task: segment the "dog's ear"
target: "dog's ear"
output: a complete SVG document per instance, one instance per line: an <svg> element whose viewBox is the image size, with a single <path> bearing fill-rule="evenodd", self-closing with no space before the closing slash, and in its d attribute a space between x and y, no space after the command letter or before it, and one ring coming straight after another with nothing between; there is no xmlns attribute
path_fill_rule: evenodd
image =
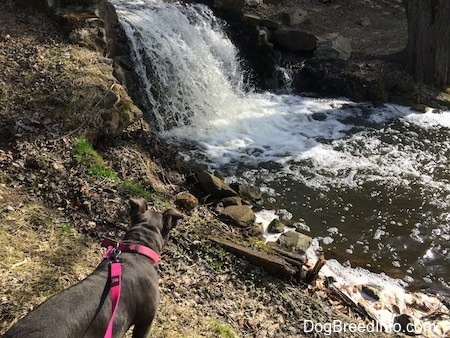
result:
<svg viewBox="0 0 450 338"><path fill-rule="evenodd" d="M185 217L184 216L183 214L174 209L169 209L164 212L163 217L163 225L162 234L163 238L167 241L169 233L170 230L177 225L178 221Z"/></svg>
<svg viewBox="0 0 450 338"><path fill-rule="evenodd" d="M130 213L132 218L137 216L139 213L143 213L148 209L148 205L146 200L143 198L133 198L131 199L130 200Z"/></svg>

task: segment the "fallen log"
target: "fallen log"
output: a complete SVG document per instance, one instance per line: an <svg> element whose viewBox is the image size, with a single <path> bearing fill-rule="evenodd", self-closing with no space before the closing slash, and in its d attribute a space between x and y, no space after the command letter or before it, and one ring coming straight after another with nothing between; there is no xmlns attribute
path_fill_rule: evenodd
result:
<svg viewBox="0 0 450 338"><path fill-rule="evenodd" d="M212 241L216 242L226 250L232 253L245 258L245 259L254 264L261 267L269 273L275 275L275 276L290 277L294 276L300 273L298 266L294 266L287 262L284 258L263 252L237 244L228 240L218 238L214 236L207 237Z"/></svg>
<svg viewBox="0 0 450 338"><path fill-rule="evenodd" d="M307 259L305 255L300 255L293 252L287 251L281 248L280 248L278 244L274 242L270 242L266 244L268 246L279 255L283 258L285 259L292 264L301 267L307 264Z"/></svg>

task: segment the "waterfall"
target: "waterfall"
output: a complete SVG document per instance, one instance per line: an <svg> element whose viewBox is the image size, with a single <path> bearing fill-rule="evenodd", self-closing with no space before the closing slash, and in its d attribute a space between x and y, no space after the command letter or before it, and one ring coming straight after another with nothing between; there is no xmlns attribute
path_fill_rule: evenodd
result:
<svg viewBox="0 0 450 338"><path fill-rule="evenodd" d="M202 123L211 116L219 116L227 113L229 105L237 102L243 94L243 76L236 47L229 40L223 30L225 23L215 17L208 7L201 5L132 0L116 0L112 2L116 8L122 25L131 43L137 72L142 81L141 85L148 107L157 123L157 129L161 131L188 124Z"/></svg>

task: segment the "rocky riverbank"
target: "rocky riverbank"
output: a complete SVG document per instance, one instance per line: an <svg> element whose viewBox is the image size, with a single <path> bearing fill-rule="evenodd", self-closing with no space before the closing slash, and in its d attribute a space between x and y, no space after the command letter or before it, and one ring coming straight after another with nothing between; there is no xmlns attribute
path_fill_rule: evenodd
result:
<svg viewBox="0 0 450 338"><path fill-rule="evenodd" d="M177 194L192 189L175 150L167 147L141 118L141 113L114 77L112 63L88 43L81 43L74 34L69 41L61 28L47 17L18 9L9 1L0 10L0 102L0 240L5 245L0 255L0 332L4 331L18 318L50 295L72 284L90 272L100 260L99 239L103 236L119 238L128 225L127 201L130 196L143 196L160 210L174 205ZM335 320L350 323L365 323L366 319L356 314L324 289L311 287L291 279L276 279L246 260L229 253L208 238L228 236L237 232L233 226L219 221L205 205L186 212L186 219L174 232L160 266L162 302L152 333L156 337L200 336L205 337L288 337L323 336L317 332L305 333L305 320L328 324ZM345 336L359 336L359 333L346 332ZM364 336L383 336L379 332Z"/></svg>

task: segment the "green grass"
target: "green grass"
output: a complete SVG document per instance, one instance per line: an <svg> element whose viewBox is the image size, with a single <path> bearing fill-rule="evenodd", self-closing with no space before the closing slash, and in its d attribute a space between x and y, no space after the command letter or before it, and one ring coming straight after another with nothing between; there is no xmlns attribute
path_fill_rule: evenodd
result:
<svg viewBox="0 0 450 338"><path fill-rule="evenodd" d="M211 325L211 329L216 333L218 337L225 338L235 338L236 336L234 332L228 325L214 321L212 321L210 325Z"/></svg>
<svg viewBox="0 0 450 338"><path fill-rule="evenodd" d="M97 177L109 179L114 181L118 181L118 177L113 169L107 167L104 162L103 159L93 147L91 143L87 139L83 138L79 138L74 141L75 156L76 160L80 163L84 163L88 168L88 172L92 175Z"/></svg>
<svg viewBox="0 0 450 338"><path fill-rule="evenodd" d="M144 198L149 201L154 201L158 200L158 196L144 187L138 182L131 180L121 180L113 169L106 166L102 157L93 147L90 141L84 138L75 139L74 146L76 160L80 163L82 163L87 166L89 174L95 177L107 179L117 182L122 189L132 196L138 197L139 196Z"/></svg>
<svg viewBox="0 0 450 338"><path fill-rule="evenodd" d="M122 188L132 196L139 196L144 198L148 201L153 201L155 200L155 196L150 191L145 188L139 183L134 181L129 180L125 180L120 183Z"/></svg>

